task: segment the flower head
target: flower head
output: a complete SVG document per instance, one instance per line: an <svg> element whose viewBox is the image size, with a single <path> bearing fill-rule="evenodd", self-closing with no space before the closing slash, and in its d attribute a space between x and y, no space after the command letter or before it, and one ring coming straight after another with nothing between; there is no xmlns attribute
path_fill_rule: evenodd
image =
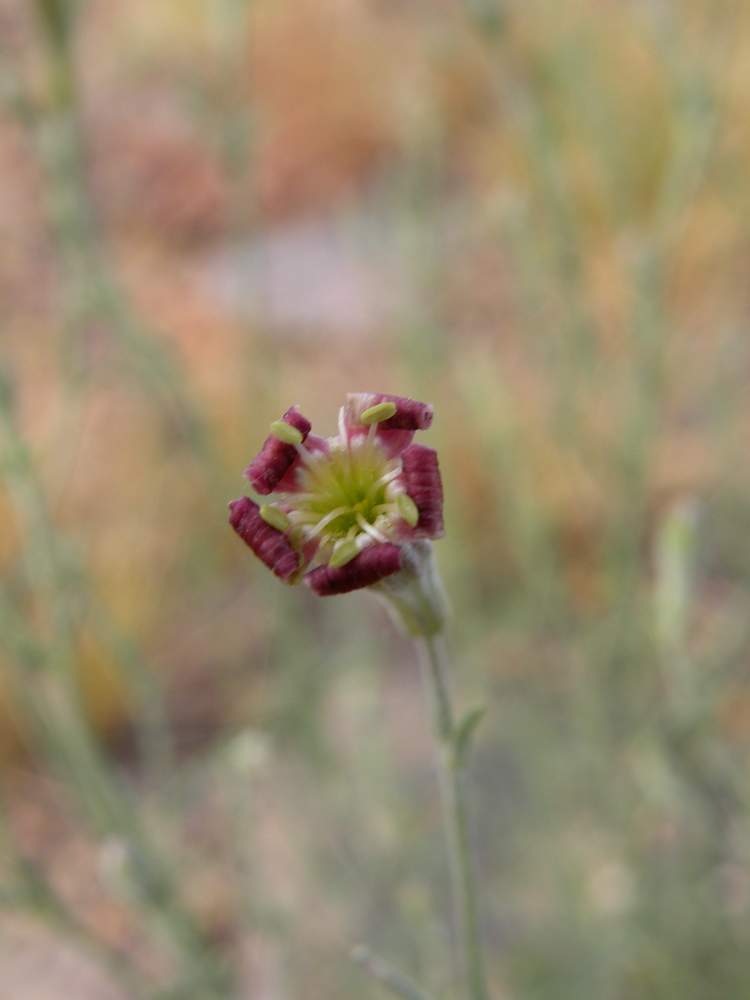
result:
<svg viewBox="0 0 750 1000"><path fill-rule="evenodd" d="M371 586L402 570L423 540L440 537L443 532L443 493L436 451L411 442L416 431L429 428L434 414L431 405L384 393L349 393L339 413L338 434L325 439L312 434L310 422L293 406L271 425L271 433L244 473L257 493L269 499L262 506L246 496L230 503L230 524L255 554L281 579L292 584L302 579L322 597Z"/></svg>

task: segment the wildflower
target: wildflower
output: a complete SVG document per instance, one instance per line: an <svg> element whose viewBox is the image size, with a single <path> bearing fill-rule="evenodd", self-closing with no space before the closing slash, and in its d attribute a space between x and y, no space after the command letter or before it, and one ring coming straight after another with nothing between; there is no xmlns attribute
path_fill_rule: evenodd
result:
<svg viewBox="0 0 750 1000"><path fill-rule="evenodd" d="M375 586L390 577L414 575L416 564L425 561L430 540L443 535L443 493L436 451L412 441L416 431L428 429L434 416L431 405L388 394L350 393L339 413L338 434L327 439L311 434L311 424L294 405L271 425L271 433L244 473L257 494L269 498L262 505L245 496L230 503L230 524L256 555L283 581L294 584L303 579L317 595L328 596Z"/></svg>
<svg viewBox="0 0 750 1000"><path fill-rule="evenodd" d="M466 998L488 1000L479 933L479 918L462 781L467 748L483 711L476 708L457 720L452 706L446 646L441 635L446 621L446 600L432 554L432 540L443 534L443 493L436 451L412 441L416 431L429 429L434 415L431 405L388 394L350 393L339 411L338 434L327 439L311 434L311 424L294 405L270 426L271 432L245 473L255 492L266 501L260 504L246 496L230 502L230 524L247 545L281 580L293 584L303 580L320 597L367 588L384 602L398 626L415 638L431 693L453 887L454 919L460 939ZM376 978L382 978L383 963L372 963L366 950L356 953ZM410 995L422 992L409 986Z"/></svg>

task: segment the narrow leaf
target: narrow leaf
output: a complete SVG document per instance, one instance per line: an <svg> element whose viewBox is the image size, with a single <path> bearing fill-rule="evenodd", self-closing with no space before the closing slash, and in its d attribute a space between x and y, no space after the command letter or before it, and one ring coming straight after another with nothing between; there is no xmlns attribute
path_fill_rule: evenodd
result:
<svg viewBox="0 0 750 1000"><path fill-rule="evenodd" d="M479 724L483 718L486 712L486 706L482 705L468 710L457 726L454 733L454 746L458 761L462 762L465 758L470 748L473 737Z"/></svg>

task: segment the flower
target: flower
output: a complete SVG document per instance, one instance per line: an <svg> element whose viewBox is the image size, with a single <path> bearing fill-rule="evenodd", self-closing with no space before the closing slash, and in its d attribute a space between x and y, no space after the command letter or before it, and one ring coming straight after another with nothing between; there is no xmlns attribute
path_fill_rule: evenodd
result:
<svg viewBox="0 0 750 1000"><path fill-rule="evenodd" d="M434 415L431 405L383 393L349 393L339 413L338 434L327 439L311 434L311 424L294 405L271 425L271 433L244 473L256 492L269 500L261 505L246 496L230 502L230 524L252 551L282 580L290 584L304 580L319 596L331 596L374 585L411 566L427 541L443 534L443 494L437 455L433 449L412 442L415 431L429 429Z"/></svg>

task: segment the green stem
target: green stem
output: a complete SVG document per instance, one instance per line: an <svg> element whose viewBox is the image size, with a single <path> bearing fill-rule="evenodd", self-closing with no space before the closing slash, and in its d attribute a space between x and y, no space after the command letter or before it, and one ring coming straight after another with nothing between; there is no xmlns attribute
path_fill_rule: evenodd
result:
<svg viewBox="0 0 750 1000"><path fill-rule="evenodd" d="M417 641L425 679L432 700L434 732L438 751L438 770L450 867L455 928L460 946L466 1000L489 1000L481 946L476 886L470 844L464 775L456 738L457 732L450 690L447 650L442 635L421 636Z"/></svg>

